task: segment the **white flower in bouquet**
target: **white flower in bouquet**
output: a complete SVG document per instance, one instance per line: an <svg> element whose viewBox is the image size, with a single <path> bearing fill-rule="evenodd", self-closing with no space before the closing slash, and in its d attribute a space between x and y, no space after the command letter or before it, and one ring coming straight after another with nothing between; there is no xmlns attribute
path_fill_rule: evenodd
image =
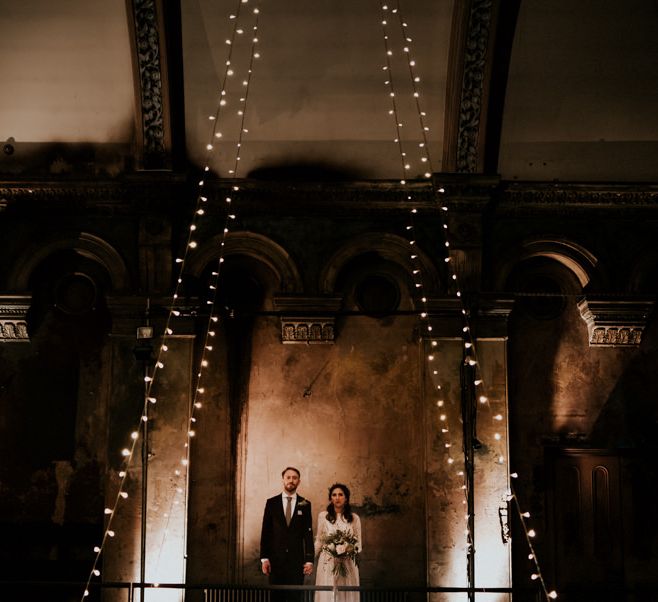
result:
<svg viewBox="0 0 658 602"><path fill-rule="evenodd" d="M350 560L356 561L358 553L358 540L354 534L350 531L337 530L323 537L323 544L322 549L334 558L334 566L332 571L334 575L347 576L348 570L348 566L345 561Z"/></svg>

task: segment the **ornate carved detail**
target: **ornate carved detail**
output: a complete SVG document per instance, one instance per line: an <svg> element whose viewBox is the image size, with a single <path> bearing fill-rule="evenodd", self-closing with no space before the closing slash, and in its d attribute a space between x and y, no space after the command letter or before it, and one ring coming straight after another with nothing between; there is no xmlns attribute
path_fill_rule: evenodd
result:
<svg viewBox="0 0 658 602"><path fill-rule="evenodd" d="M342 299L338 297L323 297L279 296L274 298L274 305L276 309L282 312L281 319L281 341L285 344L333 344L335 340L335 314L341 306Z"/></svg>
<svg viewBox="0 0 658 602"><path fill-rule="evenodd" d="M315 320L288 318L281 317L281 327L282 343L287 344L294 343L317 344L330 344L334 343L335 337L335 318L327 318Z"/></svg>
<svg viewBox="0 0 658 602"><path fill-rule="evenodd" d="M164 137L164 123L162 79L162 63L160 59L160 42L157 18L157 12L155 0L133 0L133 13L141 98L142 125L144 150L144 161L147 168L159 168L164 167L165 150Z"/></svg>
<svg viewBox="0 0 658 602"><path fill-rule="evenodd" d="M27 325L25 321L18 321L4 320L0 319L0 342L28 342L29 340L27 329Z"/></svg>
<svg viewBox="0 0 658 602"><path fill-rule="evenodd" d="M653 305L653 301L595 300L582 299L578 304L581 316L588 326L589 346L636 346L640 344L642 336L648 317Z"/></svg>
<svg viewBox="0 0 658 602"><path fill-rule="evenodd" d="M26 318L30 303L31 298L27 296L14 297L2 296L0 299L0 343L23 342L29 342Z"/></svg>
<svg viewBox="0 0 658 602"><path fill-rule="evenodd" d="M652 186L625 186L550 184L543 185L539 184L512 184L505 189L502 196L503 202L500 208L501 212L521 212L536 209L544 209L554 211L558 209L573 211L577 209L581 210L604 209L624 210L629 209L635 210L645 208L655 210L658 206L658 187Z"/></svg>
<svg viewBox="0 0 658 602"><path fill-rule="evenodd" d="M96 211L103 214L111 215L119 211L134 211L136 207L147 210L153 207L162 208L164 203L180 202L181 197L190 196L183 178L177 175L168 175L163 181L161 173L157 178L147 174L132 182L121 182L108 180L91 183L87 181L72 182L14 183L0 182L0 198L8 209L24 208L29 211L36 205L44 209L55 209L69 208L73 210Z"/></svg>
<svg viewBox="0 0 658 602"><path fill-rule="evenodd" d="M493 2L489 0L473 0L470 12L467 36L464 51L464 66L460 107L456 165L457 171L472 173L477 172L478 154L478 138L483 98L483 88L486 75L486 57L492 17Z"/></svg>

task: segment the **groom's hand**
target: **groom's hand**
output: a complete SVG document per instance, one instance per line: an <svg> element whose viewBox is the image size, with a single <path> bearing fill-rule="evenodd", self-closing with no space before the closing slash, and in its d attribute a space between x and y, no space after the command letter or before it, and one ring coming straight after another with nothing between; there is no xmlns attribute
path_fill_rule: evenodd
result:
<svg viewBox="0 0 658 602"><path fill-rule="evenodd" d="M303 569L303 574L305 575L309 575L312 573L313 569L313 563L305 563Z"/></svg>
<svg viewBox="0 0 658 602"><path fill-rule="evenodd" d="M262 571L265 575L269 576L269 575L271 571L271 565L269 560L266 559L261 561L261 567Z"/></svg>

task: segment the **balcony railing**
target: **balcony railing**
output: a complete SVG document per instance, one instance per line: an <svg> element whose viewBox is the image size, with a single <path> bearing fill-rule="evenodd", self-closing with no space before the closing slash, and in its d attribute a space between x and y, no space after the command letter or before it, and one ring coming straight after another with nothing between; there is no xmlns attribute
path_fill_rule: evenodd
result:
<svg viewBox="0 0 658 602"><path fill-rule="evenodd" d="M301 586L241 586L222 584L141 583L137 582L107 582L92 584L84 602L158 602L162 600L169 602L270 602L273 592L295 592L298 602L313 602L315 591L331 592L334 601L341 602L341 592L359 592L361 602L547 602L543 593L538 587L474 587L338 587L305 585ZM5 602L82 602L85 585L84 583L55 581L0 581L0 601ZM593 600L611 602L639 602L658 601L658 585L649 585L645 587L619 588L608 586L583 585L559 591L558 602L581 602Z"/></svg>

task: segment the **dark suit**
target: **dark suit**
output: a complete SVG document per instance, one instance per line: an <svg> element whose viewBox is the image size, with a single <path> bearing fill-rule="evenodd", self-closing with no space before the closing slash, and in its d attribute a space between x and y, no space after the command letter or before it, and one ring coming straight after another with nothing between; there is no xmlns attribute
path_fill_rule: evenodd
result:
<svg viewBox="0 0 658 602"><path fill-rule="evenodd" d="M303 565L308 562L312 563L314 559L314 544L313 540L311 504L301 496L297 495L297 500L289 527L286 523L281 493L267 500L264 511L261 535L260 550L260 559L269 559L271 567L269 582L273 585L302 585L304 582ZM283 591L272 591L273 599L299 600L301 592L293 592L292 596Z"/></svg>

